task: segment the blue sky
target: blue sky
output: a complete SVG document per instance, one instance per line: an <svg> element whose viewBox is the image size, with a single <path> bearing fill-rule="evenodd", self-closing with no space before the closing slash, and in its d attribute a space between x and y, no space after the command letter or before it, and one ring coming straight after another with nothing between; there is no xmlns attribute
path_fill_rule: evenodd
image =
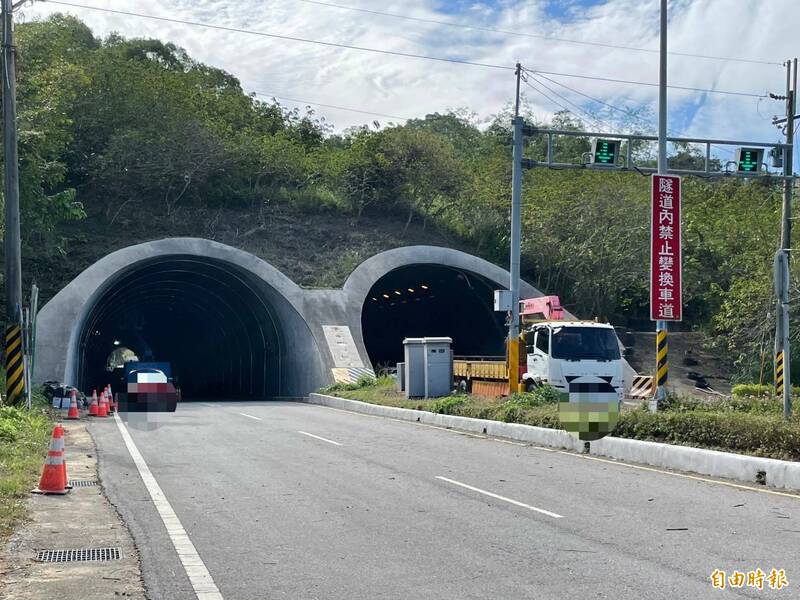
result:
<svg viewBox="0 0 800 600"><path fill-rule="evenodd" d="M614 49L563 41L595 42L649 49L658 47L658 0L383 0L270 0L82 0L80 4L130 11L399 52L449 57L500 65L512 65L519 60L528 69L649 82L657 82L657 54ZM475 113L476 122L488 122L513 96L513 74L507 71L336 49L68 7L42 2L22 7L22 19L40 18L54 12L69 12L82 18L101 36L116 31L126 36L153 36L184 46L196 59L225 69L239 77L245 90L279 98L286 106L312 106L339 130L376 119L385 124L390 118L341 109L345 108L400 117L416 117L462 107ZM746 57L778 62L797 53L796 36L800 23L796 0L773 0L757 3L740 0L670 0L669 38L672 51L728 57ZM770 117L784 108L770 99L670 90L670 130L679 135L776 141L780 134L770 123ZM565 105L586 120L588 112L599 126L621 127L620 113L587 99L582 93L617 107L644 112L637 127L655 127L656 88L551 75L551 80L530 81L539 91L525 87L526 98L538 119L546 120ZM762 94L771 91L783 93L784 73L780 67L670 55L669 79L675 85ZM432 20L495 29L503 33L448 26ZM347 7L397 14L421 20L412 20L351 10Z"/></svg>

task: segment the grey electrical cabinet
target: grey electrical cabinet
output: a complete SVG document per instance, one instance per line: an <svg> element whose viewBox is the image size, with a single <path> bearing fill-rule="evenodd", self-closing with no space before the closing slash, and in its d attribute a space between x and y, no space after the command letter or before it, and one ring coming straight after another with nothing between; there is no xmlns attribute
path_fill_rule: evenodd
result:
<svg viewBox="0 0 800 600"><path fill-rule="evenodd" d="M399 362L396 369L396 388L399 393L405 390L405 363Z"/></svg>
<svg viewBox="0 0 800 600"><path fill-rule="evenodd" d="M425 396L425 338L404 338L403 343L404 347L405 395L408 398Z"/></svg>
<svg viewBox="0 0 800 600"><path fill-rule="evenodd" d="M437 397L450 395L453 388L453 359L451 347L453 338L445 337L429 337L424 339L425 359L425 397Z"/></svg>

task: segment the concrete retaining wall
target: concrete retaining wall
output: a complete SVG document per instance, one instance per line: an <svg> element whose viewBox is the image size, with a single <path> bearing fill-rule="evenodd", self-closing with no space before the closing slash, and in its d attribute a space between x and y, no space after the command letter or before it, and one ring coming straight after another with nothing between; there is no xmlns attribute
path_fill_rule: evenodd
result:
<svg viewBox="0 0 800 600"><path fill-rule="evenodd" d="M415 410L382 406L320 394L312 393L304 402L372 415L479 433L551 447L583 452L588 448L589 454L659 467L736 480L753 484L758 483L759 473L763 473L765 484L773 487L800 491L800 463L652 442L610 437L588 443L580 442L564 431L525 425L439 414Z"/></svg>

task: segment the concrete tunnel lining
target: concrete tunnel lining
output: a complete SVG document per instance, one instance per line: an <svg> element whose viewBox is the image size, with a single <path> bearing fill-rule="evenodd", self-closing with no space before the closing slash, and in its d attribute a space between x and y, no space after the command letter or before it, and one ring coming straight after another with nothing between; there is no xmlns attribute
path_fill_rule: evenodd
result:
<svg viewBox="0 0 800 600"><path fill-rule="evenodd" d="M476 354L503 355L505 351L503 344L505 333L498 329L505 321L505 315L492 311L493 289L507 289L509 284L509 272L481 258L453 249L435 246L410 246L385 251L366 260L357 267L346 281L344 288L349 300L351 312L357 315L357 323L352 327L357 341L364 350L365 358L373 367L389 366L402 356L402 337L415 337L423 334L431 336L444 335L454 338L454 351L458 354ZM384 352L371 357L369 349L375 346L376 332L364 332L364 318L370 319L370 308L376 287L416 267L425 270L439 270L464 277L463 281L473 281L479 289L469 296L460 297L457 289L449 296L453 302L463 300L469 303L480 302L481 308L473 307L462 312L484 320L487 325L475 336L491 336L489 340L463 340L475 325L474 321L459 322L453 318L445 318L442 326L431 325L428 331L412 326L403 327L393 319L392 334L394 338L388 342L396 349L388 360ZM544 293L523 281L521 287L521 298L541 297ZM449 317L453 309L444 303L431 307L439 314ZM384 330L378 322L376 329Z"/></svg>
<svg viewBox="0 0 800 600"><path fill-rule="evenodd" d="M117 280L97 301L85 321L79 344L78 385L83 389L102 387L108 378L102 359L115 344L128 344L142 360L166 360L171 363L173 376L187 397L260 397L275 396L280 388L284 335L269 304L254 288L248 277L226 264L204 258L177 256L148 261ZM112 382L118 387L123 381L117 372L118 379Z"/></svg>
<svg viewBox="0 0 800 600"><path fill-rule="evenodd" d="M279 370L265 388L232 395L253 397L276 396L298 396L327 383L329 378L314 336L302 315L302 290L276 269L254 255L207 240L192 238L170 238L121 249L101 259L73 280L41 310L38 321L36 381L56 379L70 383L82 383L85 378L83 355L86 333L96 317L115 316L125 319L124 302L104 302L148 269L167 264L202 265L201 269L216 270L218 280L226 280L229 287L238 281L238 292L250 294L251 301L261 303L261 310L251 310L254 321L270 319L278 332L272 334L272 360L280 362ZM143 288L130 288L135 300L145 298L151 307L181 304L182 313L201 310L203 293L209 291L209 272L204 281L195 266L195 281L170 282L169 277L174 279L175 268L167 279L153 280ZM229 290L228 301L236 305L237 299ZM210 310L215 301L206 299L206 309ZM234 311L232 306L227 315L234 319Z"/></svg>
<svg viewBox="0 0 800 600"><path fill-rule="evenodd" d="M303 396L333 381L335 372L347 371L352 376L374 365L367 350L362 323L365 305L374 286L387 276L393 277L410 267L435 268L465 275L468 279L481 282L484 295L495 289L507 289L509 275L507 271L480 258L449 248L429 246L411 246L385 251L365 260L349 276L342 289L302 289L274 267L252 254L208 240L193 238L167 238L121 249L101 259L80 274L43 307L39 314L35 382L54 379L73 384L81 379L81 338L103 296L113 293L114 285L149 265L178 260L217 266L242 282L262 304L268 317L278 332L275 339L281 363L275 395L292 397ZM183 301L191 291L202 287L200 280L181 286L174 281L157 290L158 286L132 292L140 298L149 297L153 310ZM208 300L205 305L200 301L187 304L187 311L211 315L222 310L221 305ZM350 338L345 352L332 341L330 333L333 328ZM521 296L525 298L542 296L542 292L522 281ZM123 315L124 311L101 307L96 315ZM482 298L484 316L489 298ZM248 348L253 348L253 337L247 337ZM438 335L443 332L431 332L427 335ZM632 372L628 367L626 381Z"/></svg>

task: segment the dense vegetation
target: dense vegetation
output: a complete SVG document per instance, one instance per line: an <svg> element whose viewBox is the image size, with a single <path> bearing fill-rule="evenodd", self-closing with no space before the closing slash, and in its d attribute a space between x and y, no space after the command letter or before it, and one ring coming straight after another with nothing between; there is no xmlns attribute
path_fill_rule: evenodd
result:
<svg viewBox="0 0 800 600"><path fill-rule="evenodd" d="M191 59L180 47L154 40L97 39L83 23L71 17L56 16L18 26L18 57L22 216L26 275L37 275L49 296L94 257L76 252L87 245L105 251L104 240L131 232L143 238L178 231L214 238L218 229L236 221L236 232L224 241L241 244L270 228L291 227L291 222L326 214L325 221L343 221L354 231L387 222L399 244L411 230L437 231L441 238L502 265L507 262L510 185L509 111L500 109L491 125L478 127L467 111L428 115L401 125L370 124L338 133L311 112L292 111L245 94L234 76ZM641 175L535 169L525 174L523 277L548 292L560 294L571 311L587 317L597 315L621 324L647 324L648 178ZM721 349L737 359L743 376L758 371L761 352L770 348L770 270L779 225L780 187L773 182L716 181L688 178L685 183L685 326L708 329ZM317 276L302 283L335 285L363 255L331 244L319 258L338 281ZM588 139L561 141L556 158L573 161L588 149ZM691 147L677 148L672 163L693 164L701 159ZM568 113L557 114L554 125L577 128L583 125ZM542 156L541 140L532 140L528 154ZM635 149L641 160L652 159L647 148Z"/></svg>

